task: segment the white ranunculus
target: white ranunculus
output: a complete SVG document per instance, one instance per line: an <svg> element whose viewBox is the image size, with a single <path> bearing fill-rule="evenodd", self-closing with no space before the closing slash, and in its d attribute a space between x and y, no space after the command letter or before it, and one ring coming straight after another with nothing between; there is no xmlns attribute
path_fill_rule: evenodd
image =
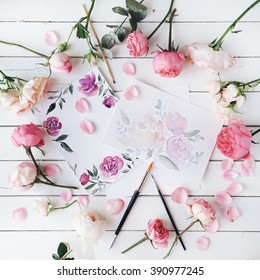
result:
<svg viewBox="0 0 260 280"><path fill-rule="evenodd" d="M206 89L209 93L211 95L217 95L215 94L219 93L220 89L220 82L217 80L213 80L206 83Z"/></svg>
<svg viewBox="0 0 260 280"><path fill-rule="evenodd" d="M35 204L34 211L38 214L44 216L46 216L47 217L50 211L53 206L50 202L48 198L44 198L42 199L37 199L35 200Z"/></svg>
<svg viewBox="0 0 260 280"><path fill-rule="evenodd" d="M222 94L224 98L226 101L226 102L230 103L234 101L236 101L237 96L239 92L239 89L233 84L228 85L226 88L223 89Z"/></svg>

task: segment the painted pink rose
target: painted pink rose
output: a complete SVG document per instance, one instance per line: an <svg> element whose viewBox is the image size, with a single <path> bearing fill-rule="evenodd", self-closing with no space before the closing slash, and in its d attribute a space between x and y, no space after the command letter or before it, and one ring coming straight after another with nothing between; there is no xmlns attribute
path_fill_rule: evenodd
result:
<svg viewBox="0 0 260 280"><path fill-rule="evenodd" d="M163 52L157 52L157 54L154 58L152 64L155 73L163 77L175 78L176 77L180 74L183 69L185 61L185 59L184 55L180 52L172 52L167 51Z"/></svg>
<svg viewBox="0 0 260 280"><path fill-rule="evenodd" d="M124 162L120 157L116 156L112 157L113 156L106 156L103 161L100 165L100 169L104 177L108 178L112 176L116 176L123 167L124 166Z"/></svg>
<svg viewBox="0 0 260 280"><path fill-rule="evenodd" d="M85 173L82 173L79 180L80 180L81 185L83 185L83 186L87 184L88 183L90 178L89 174Z"/></svg>
<svg viewBox="0 0 260 280"><path fill-rule="evenodd" d="M234 160L238 160L246 158L250 153L250 149L252 138L251 132L247 129L243 122L239 119L232 119L227 122L229 123L228 124L226 128L224 128L219 134L218 133L216 146L224 156L228 157Z"/></svg>
<svg viewBox="0 0 260 280"><path fill-rule="evenodd" d="M40 130L37 126L32 123L30 124L28 124L22 125L16 128L13 133L11 137L12 143L16 146L18 147L24 145L22 146L28 147L39 146L43 146L44 144L44 142L41 131Z"/></svg>
<svg viewBox="0 0 260 280"><path fill-rule="evenodd" d="M177 136L182 135L186 132L183 132L187 129L187 125L188 125L186 118L182 117L179 113L175 112L169 112L165 117L165 122L166 126L173 134Z"/></svg>
<svg viewBox="0 0 260 280"><path fill-rule="evenodd" d="M105 98L102 103L105 107L110 108L115 106L115 105L118 101L117 99L112 96Z"/></svg>
<svg viewBox="0 0 260 280"><path fill-rule="evenodd" d="M92 72L89 74L88 74L79 80L80 86L79 88L81 92L85 94L85 95L90 97L96 95L99 89L97 84L96 83L96 77L94 73Z"/></svg>
<svg viewBox="0 0 260 280"><path fill-rule="evenodd" d="M172 136L167 140L166 147L166 152L172 161L177 164L182 164L186 162L191 156L192 149L193 149L191 144L190 144L188 140L182 137Z"/></svg>
<svg viewBox="0 0 260 280"><path fill-rule="evenodd" d="M53 116L54 117L48 117L46 121L43 122L43 126L46 130L49 135L52 136L57 136L59 134L61 127L62 129L62 124L57 117Z"/></svg>
<svg viewBox="0 0 260 280"><path fill-rule="evenodd" d="M130 33L127 38L126 41L126 45L129 50L130 55L136 57L142 56L146 54L148 50L148 41L146 37L140 32L139 31L135 31L131 33Z"/></svg>
<svg viewBox="0 0 260 280"><path fill-rule="evenodd" d="M70 57L66 54L62 52L63 53L54 53L51 57L49 61L50 67L53 72L62 73L70 73L72 69L72 65L70 59Z"/></svg>
<svg viewBox="0 0 260 280"><path fill-rule="evenodd" d="M161 247L167 247L168 245L168 240L169 234L168 230L164 227L162 220L158 219L154 219L149 222L146 228L146 234L153 244L158 246Z"/></svg>

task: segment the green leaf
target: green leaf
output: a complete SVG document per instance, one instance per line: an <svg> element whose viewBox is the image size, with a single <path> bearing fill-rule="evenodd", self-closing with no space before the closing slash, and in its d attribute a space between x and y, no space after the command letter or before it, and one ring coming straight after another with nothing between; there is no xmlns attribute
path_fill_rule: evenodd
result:
<svg viewBox="0 0 260 280"><path fill-rule="evenodd" d="M68 146L70 145L68 145L64 142L60 142L61 147L68 152L73 152L73 150Z"/></svg>
<svg viewBox="0 0 260 280"><path fill-rule="evenodd" d="M53 111L56 107L56 103L52 103L52 105L51 103L47 111L46 115Z"/></svg>
<svg viewBox="0 0 260 280"><path fill-rule="evenodd" d="M123 122L125 125L129 125L130 123L129 119L123 110L120 110L120 112L121 118Z"/></svg>
<svg viewBox="0 0 260 280"><path fill-rule="evenodd" d="M63 51L67 50L67 44L68 46L67 42L63 42L65 43L60 44L58 48L57 52L65 52Z"/></svg>
<svg viewBox="0 0 260 280"><path fill-rule="evenodd" d="M106 57L111 60L113 59L113 54L112 53L109 49L103 48L102 47L103 52L104 52Z"/></svg>
<svg viewBox="0 0 260 280"><path fill-rule="evenodd" d="M93 173L95 177L98 175L98 170L96 166L94 164L93 167Z"/></svg>
<svg viewBox="0 0 260 280"><path fill-rule="evenodd" d="M114 29L114 33L115 33L117 37L119 42L123 42L126 36L126 29L123 27L117 27Z"/></svg>
<svg viewBox="0 0 260 280"><path fill-rule="evenodd" d="M189 132L188 132L183 135L186 137L192 137L200 133L200 130L194 130Z"/></svg>
<svg viewBox="0 0 260 280"><path fill-rule="evenodd" d="M147 10L147 7L141 4L135 0L126 0L126 5L129 10L135 12L142 12Z"/></svg>
<svg viewBox="0 0 260 280"><path fill-rule="evenodd" d="M58 255L60 258L60 259L64 257L63 256L70 250L70 247L66 244L62 242L61 242L58 247L57 251Z"/></svg>
<svg viewBox="0 0 260 280"><path fill-rule="evenodd" d="M77 29L76 34L77 38L84 39L88 37L89 36L89 32L88 31L82 23L78 23L76 26Z"/></svg>
<svg viewBox="0 0 260 280"><path fill-rule="evenodd" d="M135 19L131 18L130 20L130 24L132 29L132 33L134 31L136 31L137 27L137 23Z"/></svg>
<svg viewBox="0 0 260 280"><path fill-rule="evenodd" d="M53 140L59 142L61 141L64 141L68 136L69 135L64 134L60 135L57 139Z"/></svg>
<svg viewBox="0 0 260 280"><path fill-rule="evenodd" d="M132 18L137 22L139 22L143 20L147 15L147 11L136 12L130 11L131 17Z"/></svg>
<svg viewBox="0 0 260 280"><path fill-rule="evenodd" d="M123 8L119 6L114 7L112 8L113 12L121 15L128 16L128 12Z"/></svg>
<svg viewBox="0 0 260 280"><path fill-rule="evenodd" d="M60 260L60 258L57 254L53 253L52 256L53 259L56 260Z"/></svg>
<svg viewBox="0 0 260 280"><path fill-rule="evenodd" d="M73 84L72 83L69 87L69 91L72 96L74 89Z"/></svg>
<svg viewBox="0 0 260 280"><path fill-rule="evenodd" d="M94 176L93 172L87 169L88 174L93 178Z"/></svg>
<svg viewBox="0 0 260 280"><path fill-rule="evenodd" d="M62 111L63 108L63 103L61 99L59 102L59 106Z"/></svg>
<svg viewBox="0 0 260 280"><path fill-rule="evenodd" d="M116 43L115 41L110 34L105 34L101 39L101 46L106 49L111 49Z"/></svg>
<svg viewBox="0 0 260 280"><path fill-rule="evenodd" d="M132 159L126 154L122 154L123 158L128 161L132 161Z"/></svg>
<svg viewBox="0 0 260 280"><path fill-rule="evenodd" d="M84 188L87 190L92 188L97 184L93 183L88 185Z"/></svg>
<svg viewBox="0 0 260 280"><path fill-rule="evenodd" d="M166 156L162 155L161 156L160 154L159 159L162 165L163 164L166 168L171 169L178 170L179 172L179 169L173 161Z"/></svg>

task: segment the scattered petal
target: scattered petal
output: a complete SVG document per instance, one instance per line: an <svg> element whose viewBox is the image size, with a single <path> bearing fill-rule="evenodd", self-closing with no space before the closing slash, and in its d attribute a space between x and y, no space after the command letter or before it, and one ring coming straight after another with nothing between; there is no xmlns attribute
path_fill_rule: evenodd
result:
<svg viewBox="0 0 260 280"><path fill-rule="evenodd" d="M16 208L18 209L14 209L12 215L14 220L20 222L25 220L27 216L27 212L26 208Z"/></svg>
<svg viewBox="0 0 260 280"><path fill-rule="evenodd" d="M228 187L227 187L225 191L232 196L233 196L237 195L242 192L243 188L243 187L240 183L232 182L234 183L230 183Z"/></svg>
<svg viewBox="0 0 260 280"><path fill-rule="evenodd" d="M216 193L215 198L216 203L217 203L222 206L230 205L232 203L232 199L229 193L222 191L224 192L220 192Z"/></svg>
<svg viewBox="0 0 260 280"><path fill-rule="evenodd" d="M123 71L126 75L133 76L135 75L136 71L135 65L133 63L127 62L125 63L124 63L123 67Z"/></svg>
<svg viewBox="0 0 260 280"><path fill-rule="evenodd" d="M44 39L46 44L52 46L53 46L57 45L58 41L58 37L56 32L52 31L47 31L45 34L45 35Z"/></svg>
<svg viewBox="0 0 260 280"><path fill-rule="evenodd" d="M225 159L221 162L221 167L223 171L228 171L232 169L233 165L233 160L229 158Z"/></svg>
<svg viewBox="0 0 260 280"><path fill-rule="evenodd" d="M44 174L45 174L50 177L54 177L58 175L61 171L59 166L55 164L48 164L42 168L44 169L43 170Z"/></svg>
<svg viewBox="0 0 260 280"><path fill-rule="evenodd" d="M84 98L80 98L80 99L76 101L75 107L77 112L82 113L86 113L89 109L89 105L88 101Z"/></svg>
<svg viewBox="0 0 260 280"><path fill-rule="evenodd" d="M82 132L86 134L93 134L95 131L95 127L93 123L87 120L84 120L80 122L80 127Z"/></svg>
<svg viewBox="0 0 260 280"><path fill-rule="evenodd" d="M136 87L135 86L131 86L127 88L124 92L124 96L126 100L131 101L136 100L139 95L139 93Z"/></svg>
<svg viewBox="0 0 260 280"><path fill-rule="evenodd" d="M109 214L114 215L118 214L123 210L124 206L124 201L121 199L112 199L108 200L106 205L105 208L105 209Z"/></svg>
<svg viewBox="0 0 260 280"><path fill-rule="evenodd" d="M69 189L65 189L61 192L61 196L60 194L62 200L66 203L70 201L72 197L72 193L73 194L71 190Z"/></svg>
<svg viewBox="0 0 260 280"><path fill-rule="evenodd" d="M219 228L219 224L217 220L216 220L212 223L214 224L208 225L207 226L205 225L203 226L206 231L212 233L213 233L217 232Z"/></svg>
<svg viewBox="0 0 260 280"><path fill-rule="evenodd" d="M240 212L237 207L231 207L227 208L224 212L224 216L230 221L233 222L237 220L240 216Z"/></svg>
<svg viewBox="0 0 260 280"><path fill-rule="evenodd" d="M186 203L188 199L188 193L185 187L179 187L177 188L172 192L171 197L172 200L177 203L180 204Z"/></svg>
<svg viewBox="0 0 260 280"><path fill-rule="evenodd" d="M233 181L240 176L239 175L237 172L231 171L227 171L223 174L223 178L228 181Z"/></svg>
<svg viewBox="0 0 260 280"><path fill-rule="evenodd" d="M208 238L204 236L201 236L197 238L196 243L196 247L200 250L204 251L207 250L210 244L210 242L209 238Z"/></svg>
<svg viewBox="0 0 260 280"><path fill-rule="evenodd" d="M255 168L255 160L253 156L251 155L245 159L241 164L241 171L243 175L249 177L253 175Z"/></svg>
<svg viewBox="0 0 260 280"><path fill-rule="evenodd" d="M85 209L86 208L87 208L89 202L89 198L88 195L81 195L77 197L77 200L81 208Z"/></svg>

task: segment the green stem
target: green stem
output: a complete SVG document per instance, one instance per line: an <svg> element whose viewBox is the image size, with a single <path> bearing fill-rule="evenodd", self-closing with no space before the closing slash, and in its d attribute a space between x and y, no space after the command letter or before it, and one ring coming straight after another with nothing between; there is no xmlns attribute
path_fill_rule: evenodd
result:
<svg viewBox="0 0 260 280"><path fill-rule="evenodd" d="M5 42L7 41L0 40L0 43L8 45L13 46L19 47L35 54L39 56L43 57L48 60L49 60L49 57L46 55L39 52L33 50L20 44L9 42Z"/></svg>
<svg viewBox="0 0 260 280"><path fill-rule="evenodd" d="M94 8L95 0L92 0L91 3L91 5L87 15L87 19L86 23L85 28L88 29L89 21L90 23L90 18L93 8Z"/></svg>
<svg viewBox="0 0 260 280"><path fill-rule="evenodd" d="M52 207L50 210L50 212L58 210L60 210L68 208L72 205L78 201L76 200L75 200L69 204L63 205L65 206L57 207Z"/></svg>
<svg viewBox="0 0 260 280"><path fill-rule="evenodd" d="M154 30L147 38L147 40L151 39L152 37L158 30L165 21L170 13L171 13L174 1L175 0L171 0L171 3L168 11L165 16L159 24Z"/></svg>
<svg viewBox="0 0 260 280"><path fill-rule="evenodd" d="M218 51L220 48L226 35L234 29L236 25L244 15L248 12L255 6L259 3L260 3L260 0L257 0L252 4L241 14L240 15L226 30L218 40L213 44L211 45L210 43L210 47L211 47L216 51Z"/></svg>
<svg viewBox="0 0 260 280"><path fill-rule="evenodd" d="M123 254L127 252L140 244L149 239L147 235L145 235L145 237L140 240L132 245L133 246L128 247L128 248L121 252Z"/></svg>
<svg viewBox="0 0 260 280"><path fill-rule="evenodd" d="M260 78L258 79L256 79L251 81L247 83L245 83L245 86L251 86L251 84L255 84L254 85L255 88L260 82Z"/></svg>
<svg viewBox="0 0 260 280"><path fill-rule="evenodd" d="M174 9L171 13L169 20L169 34L168 49L170 53L172 50L172 21L176 11L176 9Z"/></svg>
<svg viewBox="0 0 260 280"><path fill-rule="evenodd" d="M53 183L46 182L41 180L42 179L36 178L35 183L41 183L46 185L51 186L62 188L74 189L78 189L79 188L74 186L60 185Z"/></svg>
<svg viewBox="0 0 260 280"><path fill-rule="evenodd" d="M176 237L170 249L166 255L165 254L164 259L168 257L171 253L171 250L172 252L174 246L175 246L177 242L184 234L185 233L196 223L199 222L199 219L198 219L194 221L187 227L177 236Z"/></svg>

